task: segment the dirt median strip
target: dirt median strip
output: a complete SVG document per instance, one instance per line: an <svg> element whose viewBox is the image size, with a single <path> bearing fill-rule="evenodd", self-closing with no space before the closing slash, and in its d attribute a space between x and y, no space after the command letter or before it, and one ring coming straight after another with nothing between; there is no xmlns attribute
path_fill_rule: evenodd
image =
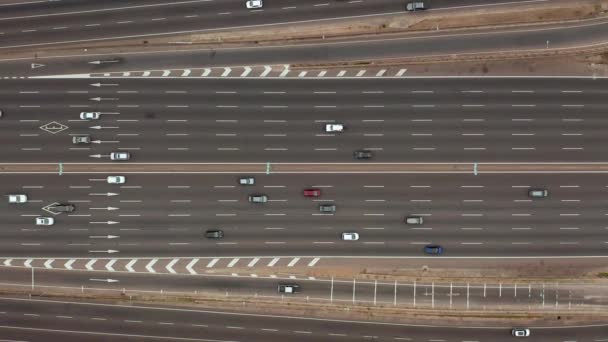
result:
<svg viewBox="0 0 608 342"><path fill-rule="evenodd" d="M0 167L0 174L33 174L40 173L63 174L125 173L176 173L241 174L245 173L258 174L298 174L317 173L321 174L336 173L354 174L359 173L379 174L402 173L467 173L475 175L485 173L608 173L608 163L38 163L2 163Z"/></svg>

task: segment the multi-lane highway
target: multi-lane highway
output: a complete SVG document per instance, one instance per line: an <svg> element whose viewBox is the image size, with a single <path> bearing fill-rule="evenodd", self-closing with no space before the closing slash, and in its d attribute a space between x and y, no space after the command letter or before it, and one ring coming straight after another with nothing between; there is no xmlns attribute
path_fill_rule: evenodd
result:
<svg viewBox="0 0 608 342"><path fill-rule="evenodd" d="M127 183L123 185L106 184L105 175L4 175L6 193L26 193L30 200L25 204L1 204L4 228L0 233L0 243L4 257L96 257L101 251L116 250L119 257L200 256L277 256L384 255L423 256L423 245L436 243L445 247L445 256L584 256L605 255L608 241L605 237L605 193L608 183L604 175L557 175L545 174L523 175L358 175L257 175L256 185L247 187L237 185L237 175L127 175ZM76 212L56 215L42 209L54 203L74 203ZM550 196L545 199L530 199L527 193L530 188L548 189ZM48 227L34 226L34 219L39 216L55 216L55 225ZM269 202L265 204L248 203L248 194L268 194ZM204 238L207 229L222 229L225 238L218 240ZM405 225L404 218L409 215L425 217L423 225ZM301 191L312 186L323 192L319 198L306 198ZM340 241L341 232L359 232L360 241ZM319 204L334 203L338 210L333 214L319 212ZM118 238L98 238L111 235Z"/></svg>
<svg viewBox="0 0 608 342"><path fill-rule="evenodd" d="M2 323L0 328L3 338L22 341L108 341L166 340L177 341L306 341L313 339L320 341L370 340L377 341L513 341L510 326L466 326L452 327L429 324L406 324L383 322L313 318L284 315L251 314L222 311L107 304L101 303L72 302L0 297ZM540 324L530 327L534 341L544 342L567 341L605 341L605 324L553 327Z"/></svg>
<svg viewBox="0 0 608 342"><path fill-rule="evenodd" d="M89 162L107 161L111 151L129 151L134 162L353 162L353 151L366 148L375 154L374 162L476 162L499 161L555 162L564 161L605 161L606 79L517 79L319 79L305 80L258 79L252 80L196 79L16 80L7 81L0 94L0 106L5 112L0 124L7 133L0 136L0 151L5 162L68 162L72 161ZM339 134L324 132L324 125L331 122L343 123L347 130ZM94 143L90 145L72 145L71 140L74 135L90 135ZM79 118L80 111L97 111L102 114L100 120L86 121ZM98 88L89 84L102 83Z"/></svg>
<svg viewBox="0 0 608 342"><path fill-rule="evenodd" d="M204 0L166 1L159 0L147 1L137 0L121 1L113 0L100 2L90 1L58 0L44 1L16 1L1 4L0 27L1 48L54 45L66 42L87 42L134 37L149 37L174 34L224 30L301 22L324 21L346 18L353 18L405 13L403 0L360 1L328 0L306 3L297 3L289 0L267 1L262 9L250 10L245 7L245 0L216 1ZM433 8L446 10L461 7L481 7L499 4L504 2L506 6L512 6L516 3L538 2L526 0L504 1L460 0L456 1L440 0L433 0Z"/></svg>

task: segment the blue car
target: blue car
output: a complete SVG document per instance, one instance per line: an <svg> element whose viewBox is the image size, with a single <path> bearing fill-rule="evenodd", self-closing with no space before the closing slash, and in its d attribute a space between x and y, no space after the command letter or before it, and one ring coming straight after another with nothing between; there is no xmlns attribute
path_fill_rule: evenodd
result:
<svg viewBox="0 0 608 342"><path fill-rule="evenodd" d="M424 247L424 250L425 254L434 255L440 255L443 253L443 249L441 246L437 245L428 245Z"/></svg>

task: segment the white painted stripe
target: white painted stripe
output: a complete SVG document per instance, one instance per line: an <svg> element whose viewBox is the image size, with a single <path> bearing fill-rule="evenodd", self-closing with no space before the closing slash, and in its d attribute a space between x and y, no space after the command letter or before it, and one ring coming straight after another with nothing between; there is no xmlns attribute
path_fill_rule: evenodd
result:
<svg viewBox="0 0 608 342"><path fill-rule="evenodd" d="M289 72L289 65L284 65L284 69L279 76L279 77L283 77L287 76L287 75Z"/></svg>
<svg viewBox="0 0 608 342"><path fill-rule="evenodd" d="M298 257L294 258L289 262L290 263L286 266L291 267L292 267L301 259Z"/></svg>
<svg viewBox="0 0 608 342"><path fill-rule="evenodd" d="M386 69L381 69L383 70L378 71L376 75L376 77L380 77L384 75L386 73Z"/></svg>
<svg viewBox="0 0 608 342"><path fill-rule="evenodd" d="M337 77L343 77L346 73L348 71L344 70L341 70L337 75Z"/></svg>
<svg viewBox="0 0 608 342"><path fill-rule="evenodd" d="M230 263L229 263L227 267L230 268L234 266L240 259L241 258L235 258L233 259L232 259Z"/></svg>
<svg viewBox="0 0 608 342"><path fill-rule="evenodd" d="M244 69L243 73L239 76L242 77L247 77L252 70L252 68L245 66Z"/></svg>
<svg viewBox="0 0 608 342"><path fill-rule="evenodd" d="M303 71L299 73L298 77L304 77L306 76L308 72L307 71Z"/></svg>
<svg viewBox="0 0 608 342"><path fill-rule="evenodd" d="M324 77L327 72L328 71L324 70L322 72L321 70L317 76L318 77Z"/></svg>
<svg viewBox="0 0 608 342"><path fill-rule="evenodd" d="M309 262L308 267L312 267L316 265L316 263L321 259L319 258L314 258L313 260Z"/></svg>
<svg viewBox="0 0 608 342"><path fill-rule="evenodd" d="M7 259L3 262L4 266L8 266L8 267L12 266L11 263L13 259Z"/></svg>
<svg viewBox="0 0 608 342"><path fill-rule="evenodd" d="M356 77L360 77L364 75L366 72L366 70L360 70L356 75Z"/></svg>
<svg viewBox="0 0 608 342"><path fill-rule="evenodd" d="M146 77L150 75L151 74L150 71L144 71L142 74L143 77Z"/></svg>
<svg viewBox="0 0 608 342"><path fill-rule="evenodd" d="M172 259L172 260L166 267L166 268L170 273L175 274L176 272L173 268L173 266L180 260L178 259Z"/></svg>
<svg viewBox="0 0 608 342"><path fill-rule="evenodd" d="M404 75L407 70L408 69L400 69L398 73L395 75L398 77L400 77Z"/></svg>
<svg viewBox="0 0 608 342"><path fill-rule="evenodd" d="M31 262L34 260L31 259L27 259L26 261L25 259L24 266L29 268L33 267L31 266Z"/></svg>
<svg viewBox="0 0 608 342"><path fill-rule="evenodd" d="M274 258L267 264L268 267L272 267L281 259L279 258Z"/></svg>
<svg viewBox="0 0 608 342"><path fill-rule="evenodd" d="M197 272L193 270L194 265L200 260L197 258L193 259L190 262L186 267L186 268L190 274L197 274Z"/></svg>
<svg viewBox="0 0 608 342"><path fill-rule="evenodd" d="M156 273L156 272L153 268L154 264L159 260L157 259L152 259L146 266L145 268L151 273Z"/></svg>
<svg viewBox="0 0 608 342"><path fill-rule="evenodd" d="M249 262L248 267L253 267L259 260L259 258L255 258Z"/></svg>
<svg viewBox="0 0 608 342"><path fill-rule="evenodd" d="M132 268L138 260L139 259L133 259L129 261L129 263L124 267L126 268L128 272L135 272L133 268Z"/></svg>
<svg viewBox="0 0 608 342"><path fill-rule="evenodd" d="M212 260L206 265L206 268L212 268L219 260L220 259L216 258Z"/></svg>

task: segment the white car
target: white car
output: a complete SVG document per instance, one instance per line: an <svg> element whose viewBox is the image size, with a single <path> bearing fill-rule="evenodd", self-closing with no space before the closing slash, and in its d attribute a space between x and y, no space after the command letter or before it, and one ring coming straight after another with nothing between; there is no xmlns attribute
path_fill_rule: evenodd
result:
<svg viewBox="0 0 608 342"><path fill-rule="evenodd" d="M130 153L128 152L112 152L110 155L110 159L116 161L125 161L130 159Z"/></svg>
<svg viewBox="0 0 608 342"><path fill-rule="evenodd" d="M359 240L359 234L354 232L345 232L341 234L341 239L345 241L355 241Z"/></svg>
<svg viewBox="0 0 608 342"><path fill-rule="evenodd" d="M81 112L80 115L80 119L85 120L96 120L100 118L100 112Z"/></svg>
<svg viewBox="0 0 608 342"><path fill-rule="evenodd" d="M41 226L50 226L54 224L54 218L50 217L36 217L35 221L36 225Z"/></svg>
<svg viewBox="0 0 608 342"><path fill-rule="evenodd" d="M517 337L529 337L530 335L530 329L524 328L513 328L512 331L512 336Z"/></svg>
<svg viewBox="0 0 608 342"><path fill-rule="evenodd" d="M253 177L240 177L239 180L239 184L242 185L255 185L255 178Z"/></svg>
<svg viewBox="0 0 608 342"><path fill-rule="evenodd" d="M107 183L110 184L124 184L126 181L126 177L122 176L108 176L107 179Z"/></svg>
<svg viewBox="0 0 608 342"><path fill-rule="evenodd" d="M263 1L261 0L248 0L247 2L246 0L246 5L247 9L258 9L263 7Z"/></svg>
<svg viewBox="0 0 608 342"><path fill-rule="evenodd" d="M26 194L9 194L8 197L8 202L11 203L26 203L28 199Z"/></svg>
<svg viewBox="0 0 608 342"><path fill-rule="evenodd" d="M326 124L325 127L325 132L330 133L339 132L343 132L344 130L344 125L340 123L334 123L330 124Z"/></svg>

